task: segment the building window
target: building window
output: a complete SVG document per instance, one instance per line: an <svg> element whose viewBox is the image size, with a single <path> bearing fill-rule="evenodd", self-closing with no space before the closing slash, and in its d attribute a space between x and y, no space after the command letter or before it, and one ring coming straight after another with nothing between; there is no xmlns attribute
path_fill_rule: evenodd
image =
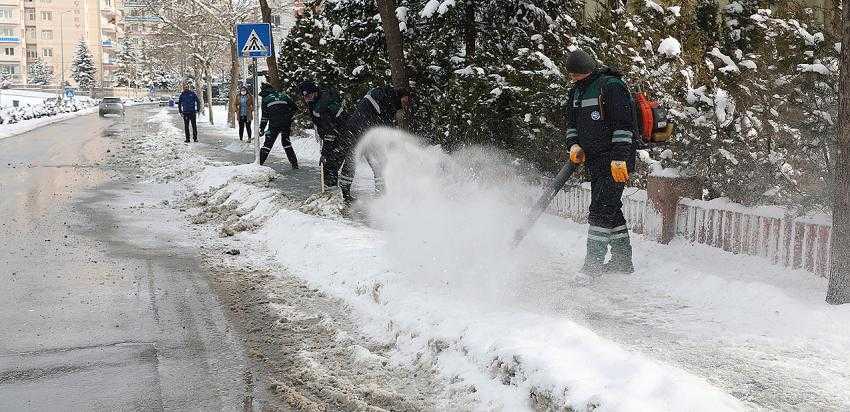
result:
<svg viewBox="0 0 850 412"><path fill-rule="evenodd" d="M14 37L15 35L15 31L13 28L9 27L0 27L0 36L7 37Z"/></svg>
<svg viewBox="0 0 850 412"><path fill-rule="evenodd" d="M52 57L53 55L53 49L51 48L44 48L43 51L43 57Z"/></svg>
<svg viewBox="0 0 850 412"><path fill-rule="evenodd" d="M12 75L17 73L17 66L15 65L0 65L0 73L5 74L10 74Z"/></svg>
<svg viewBox="0 0 850 412"><path fill-rule="evenodd" d="M29 9L25 9L26 16L28 21L35 21L36 19L36 14L35 9L27 8Z"/></svg>
<svg viewBox="0 0 850 412"><path fill-rule="evenodd" d="M51 3L52 0L41 0L42 3Z"/></svg>
<svg viewBox="0 0 850 412"><path fill-rule="evenodd" d="M272 15L271 18L271 24L274 26L279 26L281 23L281 19L279 15Z"/></svg>
<svg viewBox="0 0 850 412"><path fill-rule="evenodd" d="M52 19L52 12L50 11L41 11L41 19L47 21L51 21Z"/></svg>
<svg viewBox="0 0 850 412"><path fill-rule="evenodd" d="M15 54L15 48L13 47L5 47L3 51L5 56L14 56Z"/></svg>
<svg viewBox="0 0 850 412"><path fill-rule="evenodd" d="M112 5L112 1L110 0L105 0L104 3L106 6L110 6Z"/></svg>
<svg viewBox="0 0 850 412"><path fill-rule="evenodd" d="M29 60L34 60L38 58L38 54L37 49L33 48L27 48L26 52L28 61Z"/></svg>
<svg viewBox="0 0 850 412"><path fill-rule="evenodd" d="M41 38L44 40L52 40L53 38L53 31L51 30L42 30L41 34Z"/></svg>
<svg viewBox="0 0 850 412"><path fill-rule="evenodd" d="M0 8L0 19L12 19L13 17L13 9L11 8Z"/></svg>
<svg viewBox="0 0 850 412"><path fill-rule="evenodd" d="M26 39L28 42L31 41L35 41L36 39L36 28L34 27L27 27L26 30Z"/></svg>

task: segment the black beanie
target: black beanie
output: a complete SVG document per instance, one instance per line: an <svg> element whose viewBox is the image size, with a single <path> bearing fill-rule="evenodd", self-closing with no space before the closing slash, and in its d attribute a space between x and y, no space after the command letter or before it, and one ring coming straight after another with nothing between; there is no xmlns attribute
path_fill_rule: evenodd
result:
<svg viewBox="0 0 850 412"><path fill-rule="evenodd" d="M299 93L303 96L316 92L320 91L319 87L312 81L303 81L298 87Z"/></svg>
<svg viewBox="0 0 850 412"><path fill-rule="evenodd" d="M399 99L407 96L411 96L412 98L412 93L409 88L405 87L394 87L394 90L396 94Z"/></svg>
<svg viewBox="0 0 850 412"><path fill-rule="evenodd" d="M592 56L580 49L577 49L570 53L566 61L566 68L569 73L581 74L590 73L597 67L597 61Z"/></svg>

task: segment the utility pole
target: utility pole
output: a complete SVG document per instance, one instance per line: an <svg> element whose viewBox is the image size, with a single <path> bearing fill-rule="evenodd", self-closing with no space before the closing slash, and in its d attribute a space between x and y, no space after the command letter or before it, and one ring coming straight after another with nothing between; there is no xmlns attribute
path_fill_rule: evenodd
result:
<svg viewBox="0 0 850 412"><path fill-rule="evenodd" d="M61 74L61 80L59 88L59 95L58 99L61 103L63 101L65 82L64 50L65 46L64 41L64 14L69 11L64 12L59 12L60 20L60 25L59 29L60 33L60 56L61 54L60 62L61 66L60 70Z"/></svg>
<svg viewBox="0 0 850 412"><path fill-rule="evenodd" d="M833 217L830 278L826 299L828 303L836 305L850 303L850 171L844 167L850 160L850 74L847 69L850 65L850 42L850 7L844 6L841 11L842 15L841 31L842 43L845 47L841 47L839 89L839 123L837 144L838 154L835 164L835 185L832 215Z"/></svg>

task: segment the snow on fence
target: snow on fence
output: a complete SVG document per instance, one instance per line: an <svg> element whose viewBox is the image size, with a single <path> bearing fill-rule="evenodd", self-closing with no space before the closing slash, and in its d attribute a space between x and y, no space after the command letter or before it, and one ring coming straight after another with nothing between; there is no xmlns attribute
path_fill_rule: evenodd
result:
<svg viewBox="0 0 850 412"><path fill-rule="evenodd" d="M787 210L776 207L762 207L750 208L721 199L706 201L681 198L678 202L675 218L676 236L681 239L722 249L734 253L765 257L774 264L796 269L802 269L826 277L829 271L830 263L831 222L827 215L794 217ZM652 234L659 233L661 223L655 210L649 203L646 191L627 187L623 196L624 213L630 228L635 233ZM580 185L568 186L557 194L549 209L550 213L583 223L587 221L587 213L591 198L590 185L586 183Z"/></svg>
<svg viewBox="0 0 850 412"><path fill-rule="evenodd" d="M774 264L795 269L802 269L825 277L829 273L830 262L831 224L827 216L812 216L794 217L787 210L776 207L766 207L750 208L720 199L705 201L682 198L678 204L676 218L676 233L678 237L694 242L719 248L737 254L745 254L764 257Z"/></svg>

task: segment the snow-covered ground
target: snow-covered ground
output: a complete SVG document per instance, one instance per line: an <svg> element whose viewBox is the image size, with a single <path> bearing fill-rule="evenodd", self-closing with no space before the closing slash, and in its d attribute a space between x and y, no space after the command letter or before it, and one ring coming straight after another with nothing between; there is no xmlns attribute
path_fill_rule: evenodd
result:
<svg viewBox="0 0 850 412"><path fill-rule="evenodd" d="M0 89L0 107L13 107L17 102L17 106L36 105L42 104L48 99L57 98L57 94L25 89Z"/></svg>
<svg viewBox="0 0 850 412"><path fill-rule="evenodd" d="M413 138L394 131L374 131L363 143L386 155L388 194L364 204L367 225L340 217L335 196L313 196L303 208L269 182L290 177L263 166L213 163L181 139L167 108L149 120L163 123L163 133L151 137L149 150L142 151L145 174L156 179L182 181L180 196L196 204L190 213L221 226L220 233L257 253L258 265L271 255L290 272L348 303L367 334L392 349L391 363L433 366L462 397L476 399L473 409L500 410L554 409L655 410L739 410L748 408L846 410L850 403L850 308L823 304L825 281L804 272L784 270L756 257L736 256L703 246L680 243L665 245L634 238L636 274L588 279L575 272L583 260L586 226L546 215L519 248L511 250L510 240L536 190L504 172L508 159L499 153L475 148L448 155L435 148L421 147ZM301 164L316 164L318 151L313 138L293 139ZM235 130L205 130L221 139L236 139ZM248 150L236 140L226 150ZM370 187L361 175L361 190Z"/></svg>
<svg viewBox="0 0 850 412"><path fill-rule="evenodd" d="M35 113L41 113L55 109L42 107L48 99L56 99L56 94L30 90L16 89L0 89L0 139L6 138L30 131L40 127L79 116L97 112L97 107L90 107L95 103L92 99L82 96L75 99L75 105L81 108L80 110L60 113L50 116L36 117ZM9 124L8 119L14 112L19 115L24 112L29 113L32 118Z"/></svg>
<svg viewBox="0 0 850 412"><path fill-rule="evenodd" d="M96 113L98 109L96 106L87 108L74 112L61 113L56 115L25 120L11 124L0 124L0 139L6 138L20 134L51 124L80 116Z"/></svg>

